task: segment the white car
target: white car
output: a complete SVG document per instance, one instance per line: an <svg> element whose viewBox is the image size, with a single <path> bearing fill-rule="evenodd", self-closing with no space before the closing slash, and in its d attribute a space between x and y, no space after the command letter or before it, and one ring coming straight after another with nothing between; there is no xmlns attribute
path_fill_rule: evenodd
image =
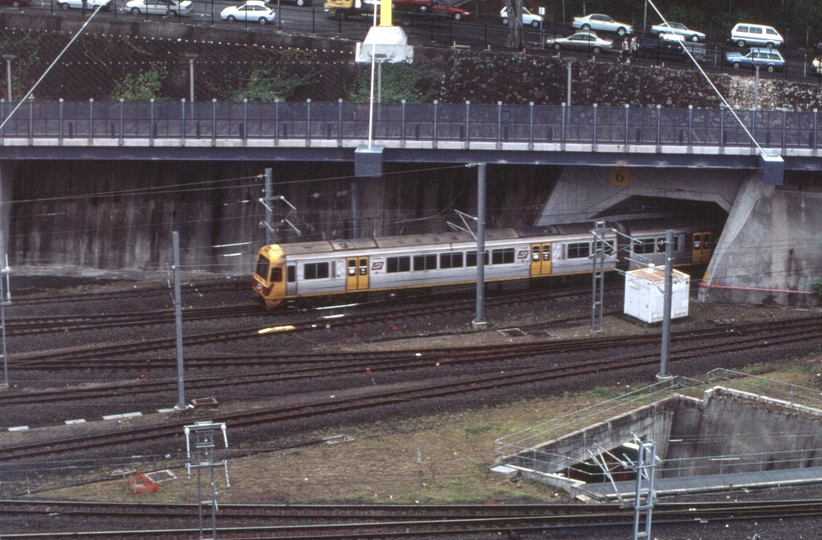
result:
<svg viewBox="0 0 822 540"><path fill-rule="evenodd" d="M221 19L227 21L257 22L262 25L273 23L276 19L276 13L271 9L261 0L250 0L241 5L226 7L221 13Z"/></svg>
<svg viewBox="0 0 822 540"><path fill-rule="evenodd" d="M607 15L599 14L591 14L581 17L574 17L572 27L577 29L613 32L621 36L633 33L633 27L628 24L616 21Z"/></svg>
<svg viewBox="0 0 822 540"><path fill-rule="evenodd" d="M522 9L522 22L524 26L531 26L539 29L543 22L543 17L540 15L531 13L529 10L524 7ZM507 8L503 7L500 11L500 15L503 24L508 24L508 19Z"/></svg>
<svg viewBox="0 0 822 540"><path fill-rule="evenodd" d="M706 37L705 34L688 28L683 24L675 22L660 23L660 24L651 26L651 34L673 34L682 36L693 42L705 41Z"/></svg>
<svg viewBox="0 0 822 540"><path fill-rule="evenodd" d="M109 10L111 7L112 0L87 0L85 8L90 11L94 11L99 5L101 10ZM82 9L84 8L82 0L57 0L57 5L61 10L76 9Z"/></svg>
<svg viewBox="0 0 822 540"><path fill-rule="evenodd" d="M179 16L189 14L192 10L193 6L191 0L176 1L178 0L129 0L124 7L124 12L138 15L142 14Z"/></svg>

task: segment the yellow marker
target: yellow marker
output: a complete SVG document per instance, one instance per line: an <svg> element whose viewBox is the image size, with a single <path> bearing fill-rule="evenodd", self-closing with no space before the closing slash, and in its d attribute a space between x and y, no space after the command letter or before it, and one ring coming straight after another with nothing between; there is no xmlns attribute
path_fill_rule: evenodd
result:
<svg viewBox="0 0 822 540"><path fill-rule="evenodd" d="M292 325L286 325L284 326L279 326L267 328L262 329L258 331L258 334L264 334L278 332L290 331L296 328Z"/></svg>
<svg viewBox="0 0 822 540"><path fill-rule="evenodd" d="M611 172L611 185L617 186L626 187L630 185L629 176L629 170L625 168L614 168Z"/></svg>
<svg viewBox="0 0 822 540"><path fill-rule="evenodd" d="M380 0L380 22L379 26L392 26L392 0Z"/></svg>

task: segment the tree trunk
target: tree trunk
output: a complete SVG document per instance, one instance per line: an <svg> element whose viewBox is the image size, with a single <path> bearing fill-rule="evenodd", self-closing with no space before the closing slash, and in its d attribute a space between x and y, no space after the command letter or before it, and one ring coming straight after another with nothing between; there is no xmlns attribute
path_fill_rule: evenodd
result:
<svg viewBox="0 0 822 540"><path fill-rule="evenodd" d="M523 35L522 10L523 4L523 0L505 0L505 2L508 18L509 33L507 47L514 49L522 49L524 44Z"/></svg>

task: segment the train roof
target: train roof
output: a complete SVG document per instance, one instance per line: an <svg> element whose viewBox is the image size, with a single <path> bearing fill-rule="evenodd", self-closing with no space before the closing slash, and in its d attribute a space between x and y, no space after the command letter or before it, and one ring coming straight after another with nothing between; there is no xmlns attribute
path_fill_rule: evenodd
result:
<svg viewBox="0 0 822 540"><path fill-rule="evenodd" d="M352 250L374 249L383 248L382 249L448 244L472 243L477 241L470 233L455 231L443 233L395 236L327 241L321 241L290 243L279 244L284 256L295 255L330 253ZM486 241L513 239L520 237L514 229L488 229L485 234Z"/></svg>
<svg viewBox="0 0 822 540"><path fill-rule="evenodd" d="M595 227L594 221L581 222L540 226L521 227L516 230L519 236L523 238L538 236L547 236L556 235L577 234L590 233Z"/></svg>
<svg viewBox="0 0 822 540"><path fill-rule="evenodd" d="M383 237L374 239L378 247L383 248L392 248L443 244L448 244L471 243L477 241L470 233L455 231L451 232L433 234L413 235ZM499 240L518 238L519 235L512 229L487 229L485 236L486 241Z"/></svg>

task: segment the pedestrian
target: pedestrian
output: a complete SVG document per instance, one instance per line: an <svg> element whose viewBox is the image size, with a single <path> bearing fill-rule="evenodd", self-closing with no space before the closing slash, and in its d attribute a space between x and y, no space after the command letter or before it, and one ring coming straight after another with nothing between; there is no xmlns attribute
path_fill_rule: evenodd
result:
<svg viewBox="0 0 822 540"><path fill-rule="evenodd" d="M82 0L82 17L84 17L86 16L87 6L87 0Z"/></svg>
<svg viewBox="0 0 822 540"><path fill-rule="evenodd" d="M636 36L631 37L630 49L630 53L632 58L635 58L638 50L638 40Z"/></svg>
<svg viewBox="0 0 822 540"><path fill-rule="evenodd" d="M628 60L630 51L630 44L628 38L624 38L622 42L621 51L621 62L625 64Z"/></svg>

